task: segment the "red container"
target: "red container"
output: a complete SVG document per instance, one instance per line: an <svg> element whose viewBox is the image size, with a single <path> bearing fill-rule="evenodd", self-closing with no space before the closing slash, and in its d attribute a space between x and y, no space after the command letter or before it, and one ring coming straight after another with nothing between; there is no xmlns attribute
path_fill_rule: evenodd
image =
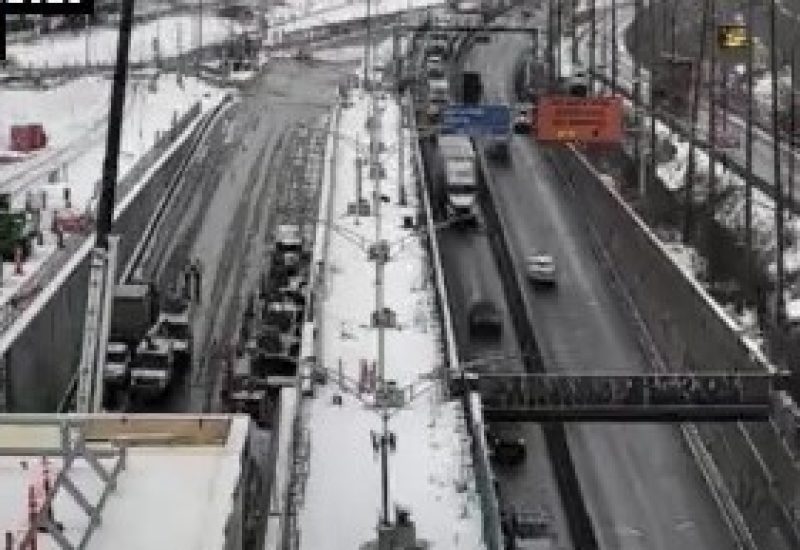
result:
<svg viewBox="0 0 800 550"><path fill-rule="evenodd" d="M46 136L42 124L38 123L29 125L30 131L33 135L32 139L34 144L33 146L37 149L45 147L46 143Z"/></svg>
<svg viewBox="0 0 800 550"><path fill-rule="evenodd" d="M27 126L18 126L11 126L10 135L11 149L20 152L29 152L33 147L31 142L29 130Z"/></svg>
<svg viewBox="0 0 800 550"><path fill-rule="evenodd" d="M17 125L11 126L10 135L11 149L15 151L24 152L29 152L33 150L42 148L46 146L46 136L42 124L36 123L37 124Z"/></svg>

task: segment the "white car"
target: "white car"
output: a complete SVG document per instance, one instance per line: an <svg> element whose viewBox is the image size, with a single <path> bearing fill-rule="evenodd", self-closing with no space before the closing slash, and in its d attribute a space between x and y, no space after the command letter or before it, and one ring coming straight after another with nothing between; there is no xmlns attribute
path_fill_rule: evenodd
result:
<svg viewBox="0 0 800 550"><path fill-rule="evenodd" d="M540 284L556 285L556 269L554 260L552 256L548 254L534 254L526 258L526 273L532 282Z"/></svg>

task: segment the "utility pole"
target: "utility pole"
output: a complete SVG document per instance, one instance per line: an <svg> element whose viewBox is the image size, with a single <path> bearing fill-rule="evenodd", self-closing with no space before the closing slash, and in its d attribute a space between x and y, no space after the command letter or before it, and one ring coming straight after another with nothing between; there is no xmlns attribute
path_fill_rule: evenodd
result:
<svg viewBox="0 0 800 550"><path fill-rule="evenodd" d="M781 173L779 128L778 123L778 90L777 86L778 70L776 26L776 0L770 0L770 24L771 72L772 82L771 87L772 97L771 101L773 134L773 176L775 195L775 219L777 244L776 249L776 289L777 293L775 319L781 342L781 355L783 351L783 332L785 316L784 281L784 206Z"/></svg>
<svg viewBox="0 0 800 550"><path fill-rule="evenodd" d="M86 14L85 19L85 66L87 70L90 65L90 37L91 31L90 20L90 16Z"/></svg>
<svg viewBox="0 0 800 550"><path fill-rule="evenodd" d="M574 71L574 65L578 63L578 50L577 27L577 0L571 0L571 30L572 34L571 39L571 63L573 67L573 73Z"/></svg>
<svg viewBox="0 0 800 550"><path fill-rule="evenodd" d="M80 361L78 368L78 381L76 397L76 408L78 413L99 412L102 405L103 375L115 277L116 259L116 237L110 237L118 172L118 163L126 85L134 0L123 0L115 68L110 100L105 155L103 163L101 188L97 211L96 238L90 261L89 283Z"/></svg>
<svg viewBox="0 0 800 550"><path fill-rule="evenodd" d="M692 105L689 148L686 174L684 204L685 209L683 233L683 243L690 243L693 235L694 219L693 205L694 197L695 155L700 98L703 76L702 64L705 57L706 37L708 22L708 0L703 0L703 4L701 24L699 56L696 62L695 80L694 85Z"/></svg>
<svg viewBox="0 0 800 550"><path fill-rule="evenodd" d="M752 212L753 208L752 189L753 169L752 165L753 147L753 103L754 81L753 75L754 57L754 41L753 37L754 9L755 0L747 0L747 36L748 40L747 59L747 96L745 144L745 224L745 268L744 301L753 300L753 287Z"/></svg>
<svg viewBox="0 0 800 550"><path fill-rule="evenodd" d="M706 222L708 229L712 225L714 213L714 205L716 197L717 132L717 102L716 97L717 85L717 58L716 53L717 47L714 31L717 27L716 22L716 0L709 0L710 24L712 40L710 46L709 94L708 98L709 110L708 130L709 160L708 187L706 197ZM714 262L712 261L709 266L710 277L714 280ZM714 248L713 242L710 247ZM707 230L708 235L712 234Z"/></svg>
<svg viewBox="0 0 800 550"><path fill-rule="evenodd" d="M654 2L651 1L648 6L649 10L649 21L651 30L650 51L650 67L649 92L650 122L650 136L649 181L654 181L656 177L656 147L657 143L656 128L656 78L659 63L657 53L658 49L657 47L656 18Z"/></svg>
<svg viewBox="0 0 800 550"><path fill-rule="evenodd" d="M561 76L562 54L562 46L561 42L562 30L562 0L556 0L557 4L556 29L556 45L557 51L556 78L556 82L560 84Z"/></svg>
<svg viewBox="0 0 800 550"><path fill-rule="evenodd" d="M369 79L369 71L370 65L372 33L371 24L371 0L366 0L366 38L364 56L364 85L365 91L371 90L371 86L368 85Z"/></svg>
<svg viewBox="0 0 800 550"><path fill-rule="evenodd" d="M616 94L617 90L617 26L616 4L617 0L611 0L611 37L612 41L611 62L611 82L612 94Z"/></svg>
<svg viewBox="0 0 800 550"><path fill-rule="evenodd" d="M790 79L791 83L790 98L790 112L788 148L789 149L788 168L788 199L790 212L793 211L794 203L794 190L795 182L794 178L795 166L795 159L796 103L797 87L798 85L796 72L796 42L793 40L790 56Z"/></svg>
<svg viewBox="0 0 800 550"><path fill-rule="evenodd" d="M596 0L590 0L590 16L591 20L590 51L589 70L590 80L592 83L591 89L594 93L595 68L596 64L595 56L596 58L596 37L597 33L596 22Z"/></svg>
<svg viewBox="0 0 800 550"><path fill-rule="evenodd" d="M549 77L550 89L552 90L555 81L556 67L554 44L555 38L554 34L555 30L554 21L554 13L555 15L554 5L556 0L548 0L548 5L547 20L548 24L547 37L547 59L549 67L548 73Z"/></svg>
<svg viewBox="0 0 800 550"><path fill-rule="evenodd" d="M641 53L640 32L642 0L635 0L634 7L633 39L634 63L633 86L634 126L636 130L634 142L634 149L633 153L637 176L639 183L640 199L643 199L646 193L642 159L643 160L642 142L644 126L642 112L643 104L641 90Z"/></svg>
<svg viewBox="0 0 800 550"><path fill-rule="evenodd" d="M676 14L679 0L672 0L672 6L670 17L671 46L670 47L671 59L672 63L671 65L670 80L672 87L676 87L675 68L677 63L676 56Z"/></svg>
<svg viewBox="0 0 800 550"><path fill-rule="evenodd" d="M199 6L199 44L197 58L197 74L199 75L201 71L202 62L203 58L203 0L198 0Z"/></svg>

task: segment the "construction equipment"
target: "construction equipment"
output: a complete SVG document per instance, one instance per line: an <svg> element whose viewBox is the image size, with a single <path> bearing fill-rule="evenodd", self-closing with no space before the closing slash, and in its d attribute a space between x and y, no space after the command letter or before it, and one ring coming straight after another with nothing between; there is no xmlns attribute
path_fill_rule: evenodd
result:
<svg viewBox="0 0 800 550"><path fill-rule="evenodd" d="M148 401L156 400L164 395L171 384L175 373L175 360L174 345L172 340L151 335L147 335L137 347L135 360L132 366L130 388L132 396Z"/></svg>
<svg viewBox="0 0 800 550"><path fill-rule="evenodd" d="M163 302L163 306L155 326L151 331L153 335L171 340L175 352L177 367L184 369L190 368L193 351L192 316L193 310L189 301L176 295L166 296Z"/></svg>
<svg viewBox="0 0 800 550"><path fill-rule="evenodd" d="M118 284L114 287L113 304L109 313L110 323L103 375L106 393L114 393L126 390L129 386L131 369L134 361L137 347L152 325L158 312L157 295L152 285L143 283Z"/></svg>
<svg viewBox="0 0 800 550"><path fill-rule="evenodd" d="M104 371L113 295L112 289L115 281L117 256L117 238L110 236L114 209L118 161L125 96L129 47L133 16L133 0L122 0L119 37L117 43L117 53L108 120L109 124L103 168L102 186L97 212L97 221L95 245L91 253L89 283L81 357L78 367L77 396L77 411L81 413L96 412L100 410L103 401Z"/></svg>
<svg viewBox="0 0 800 550"><path fill-rule="evenodd" d="M38 217L34 213L21 209L12 209L10 205L10 197L8 193L0 194L0 256L6 260L13 260L19 248L23 260L31 255L33 240L39 234Z"/></svg>

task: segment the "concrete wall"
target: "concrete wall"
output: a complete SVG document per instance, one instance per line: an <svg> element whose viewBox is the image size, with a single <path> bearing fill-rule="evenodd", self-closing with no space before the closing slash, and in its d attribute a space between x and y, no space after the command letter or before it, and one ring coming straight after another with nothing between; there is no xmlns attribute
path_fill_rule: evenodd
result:
<svg viewBox="0 0 800 550"><path fill-rule="evenodd" d="M736 326L698 284L684 275L655 237L617 193L611 180L602 177L578 154L566 150L550 153L551 164L572 186L577 204L585 210L588 229L594 233L597 253L617 284L620 297L643 328L642 345L655 367L676 371L684 370L749 371L773 368L755 346L741 337ZM698 432L757 541L769 541L771 545L780 537L790 547L798 547L798 512L800 508L800 473L771 423L761 424L704 424L698 426Z"/></svg>
<svg viewBox="0 0 800 550"><path fill-rule="evenodd" d="M88 262L92 236L78 250L75 256L60 272L51 286L56 288L42 292L2 338L0 349L6 370L6 402L8 412L52 412L57 408L69 385L80 357L88 281ZM189 136L169 151L163 163L119 204L113 231L122 236L119 249L119 265L124 266L166 190L172 175L193 143L195 137ZM191 121L187 118L178 125L178 129L185 128Z"/></svg>

